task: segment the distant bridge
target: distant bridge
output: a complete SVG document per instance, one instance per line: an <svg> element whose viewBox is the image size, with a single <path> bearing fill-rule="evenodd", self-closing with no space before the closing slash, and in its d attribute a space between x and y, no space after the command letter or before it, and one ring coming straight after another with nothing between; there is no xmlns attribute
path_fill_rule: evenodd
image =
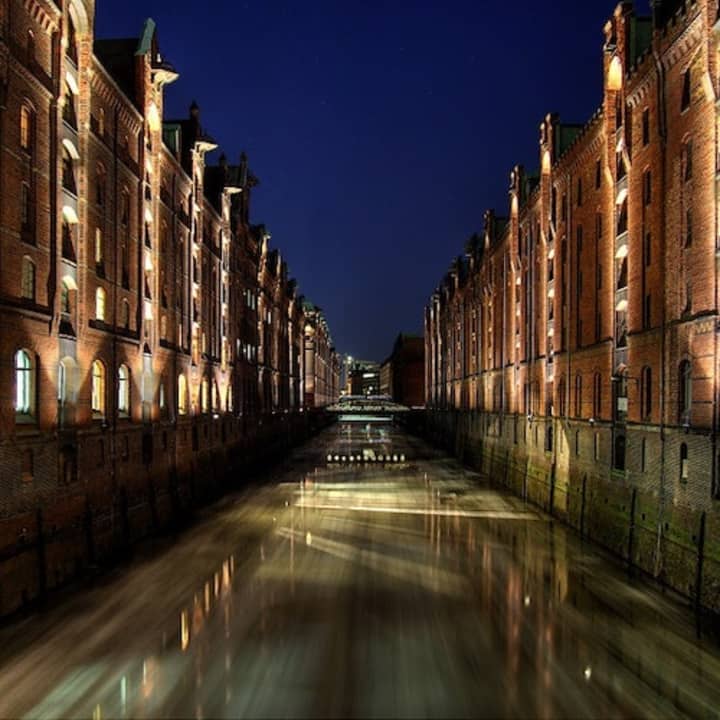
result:
<svg viewBox="0 0 720 720"><path fill-rule="evenodd" d="M326 411L345 416L362 416L384 418L398 414L410 412L410 408L406 406L396 403L388 396L345 396L338 402L327 407Z"/></svg>

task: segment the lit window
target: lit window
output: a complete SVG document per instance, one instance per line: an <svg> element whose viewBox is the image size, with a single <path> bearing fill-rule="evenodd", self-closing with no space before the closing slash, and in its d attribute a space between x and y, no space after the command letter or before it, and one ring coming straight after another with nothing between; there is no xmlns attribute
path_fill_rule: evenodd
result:
<svg viewBox="0 0 720 720"><path fill-rule="evenodd" d="M95 261L96 265L101 266L104 262L104 251L103 234L101 228L96 228L95 237Z"/></svg>
<svg viewBox="0 0 720 720"><path fill-rule="evenodd" d="M187 381L184 374L180 374L178 377L178 412L181 416L187 414Z"/></svg>
<svg viewBox="0 0 720 720"><path fill-rule="evenodd" d="M35 301L35 265L30 258L24 256L22 263L22 286L21 290L23 298L28 300Z"/></svg>
<svg viewBox="0 0 720 720"><path fill-rule="evenodd" d="M689 477L688 447L686 443L682 443L680 449L680 478L681 482L687 482Z"/></svg>
<svg viewBox="0 0 720 720"><path fill-rule="evenodd" d="M97 416L104 416L105 412L105 396L106 380L105 367L101 361L97 360L93 362L91 379L92 383L91 401L93 414Z"/></svg>
<svg viewBox="0 0 720 720"><path fill-rule="evenodd" d="M22 149L28 152L31 150L32 128L32 111L26 106L21 107L20 124L20 144Z"/></svg>
<svg viewBox="0 0 720 720"><path fill-rule="evenodd" d="M15 369L16 391L15 406L16 414L21 415L31 415L34 409L33 404L33 391L32 364L30 356L28 352L24 350L20 350L15 355Z"/></svg>
<svg viewBox="0 0 720 720"><path fill-rule="evenodd" d="M106 293L103 288L99 287L96 291L96 319L100 321L104 321L106 316Z"/></svg>
<svg viewBox="0 0 720 720"><path fill-rule="evenodd" d="M118 412L125 415L129 414L130 402L130 374L128 368L124 364L119 367L118 374Z"/></svg>
<svg viewBox="0 0 720 720"><path fill-rule="evenodd" d="M209 409L209 396L210 394L209 381L206 377L202 382L201 391L201 413L208 413Z"/></svg>
<svg viewBox="0 0 720 720"><path fill-rule="evenodd" d="M70 292L70 288L67 282L63 280L61 291L61 312L65 314L70 314L71 310Z"/></svg>

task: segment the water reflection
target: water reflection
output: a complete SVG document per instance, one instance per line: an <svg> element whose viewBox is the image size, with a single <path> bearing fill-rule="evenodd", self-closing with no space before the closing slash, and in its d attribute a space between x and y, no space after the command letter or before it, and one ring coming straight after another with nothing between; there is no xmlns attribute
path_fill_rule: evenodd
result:
<svg viewBox="0 0 720 720"><path fill-rule="evenodd" d="M597 717L689 715L709 718L720 706L720 659L716 646L696 641L686 610L645 586L629 582L622 570L517 499L497 491L387 425L337 426L276 485L254 491L185 537L161 558L129 570L120 581L34 620L32 633L19 640L9 629L0 640L0 706L2 715L104 717L168 716L197 717L356 715L441 715L530 717ZM327 454L356 456L361 446L398 459L397 465L326 463Z"/></svg>

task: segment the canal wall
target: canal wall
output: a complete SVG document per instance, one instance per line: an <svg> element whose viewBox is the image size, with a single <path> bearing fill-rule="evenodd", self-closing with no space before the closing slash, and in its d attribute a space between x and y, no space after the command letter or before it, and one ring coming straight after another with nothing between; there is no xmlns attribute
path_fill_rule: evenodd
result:
<svg viewBox="0 0 720 720"><path fill-rule="evenodd" d="M537 419L475 411L429 410L406 418L407 428L449 452L466 464L577 530L582 536L599 544L634 568L646 573L689 599L698 608L720 614L720 513L716 503L702 505L689 495L687 487L679 487L675 477L667 477L675 468L664 470L660 453L653 453L645 461L644 483L637 481L637 473L618 473L612 469L609 453L609 428L598 426L590 437L583 437L568 424L559 420ZM705 436L684 435L675 439L670 432L664 443L691 443L699 456L712 439ZM629 467L641 459L632 458Z"/></svg>
<svg viewBox="0 0 720 720"><path fill-rule="evenodd" d="M65 480L59 485L54 477L44 484L41 477L30 488L3 484L0 496L0 618L43 600L50 592L91 572L110 567L130 555L133 547L147 539L173 533L188 525L198 509L236 488L286 456L294 446L303 443L334 420L322 411L268 415L249 424L238 418L202 416L139 427L135 424L67 433L46 439L40 456L49 464L59 464L58 475ZM13 447L7 443L0 450L0 456L12 455Z"/></svg>

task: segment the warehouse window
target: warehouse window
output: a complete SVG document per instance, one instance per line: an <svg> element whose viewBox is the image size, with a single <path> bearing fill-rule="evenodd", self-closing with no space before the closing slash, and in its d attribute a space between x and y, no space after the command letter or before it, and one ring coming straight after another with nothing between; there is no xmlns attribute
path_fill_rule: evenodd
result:
<svg viewBox="0 0 720 720"><path fill-rule="evenodd" d="M95 416L105 416L106 402L105 396L106 390L106 373L104 364L99 360L95 360L92 365L91 388L91 395L92 411Z"/></svg>
<svg viewBox="0 0 720 720"><path fill-rule="evenodd" d="M683 86L681 104L681 112L685 111L690 107L691 99L691 71L689 67L685 72L683 79Z"/></svg>
<svg viewBox="0 0 720 720"><path fill-rule="evenodd" d="M96 307L95 316L98 321L105 321L106 317L106 293L104 289L99 286L96 291Z"/></svg>
<svg viewBox="0 0 720 720"><path fill-rule="evenodd" d="M641 417L644 419L649 419L652 411L652 373L651 368L646 366L642 369L641 374L640 390L641 396Z"/></svg>
<svg viewBox="0 0 720 720"><path fill-rule="evenodd" d="M27 300L35 302L36 270L35 265L31 259L27 256L22 259L22 285L21 289L22 297Z"/></svg>
<svg viewBox="0 0 720 720"><path fill-rule="evenodd" d="M624 435L620 434L616 436L614 446L614 455L613 459L614 463L614 469L620 471L625 471L626 443L626 439Z"/></svg>
<svg viewBox="0 0 720 720"><path fill-rule="evenodd" d="M679 370L678 396L679 420L682 424L689 424L692 405L692 369L691 364L687 359L680 363Z"/></svg>
<svg viewBox="0 0 720 720"><path fill-rule="evenodd" d="M187 381L184 374L180 374L178 377L177 389L178 397L178 415L187 415Z"/></svg>
<svg viewBox="0 0 720 720"><path fill-rule="evenodd" d="M679 465L680 475L680 481L684 483L688 482L689 472L688 447L686 443L682 443L680 447L680 461Z"/></svg>
<svg viewBox="0 0 720 720"><path fill-rule="evenodd" d="M15 406L16 416L21 417L28 417L33 415L35 411L33 365L30 353L25 350L19 350L15 355Z"/></svg>
<svg viewBox="0 0 720 720"><path fill-rule="evenodd" d="M130 411L130 373L128 367L122 363L118 370L118 412L122 415L128 415Z"/></svg>

